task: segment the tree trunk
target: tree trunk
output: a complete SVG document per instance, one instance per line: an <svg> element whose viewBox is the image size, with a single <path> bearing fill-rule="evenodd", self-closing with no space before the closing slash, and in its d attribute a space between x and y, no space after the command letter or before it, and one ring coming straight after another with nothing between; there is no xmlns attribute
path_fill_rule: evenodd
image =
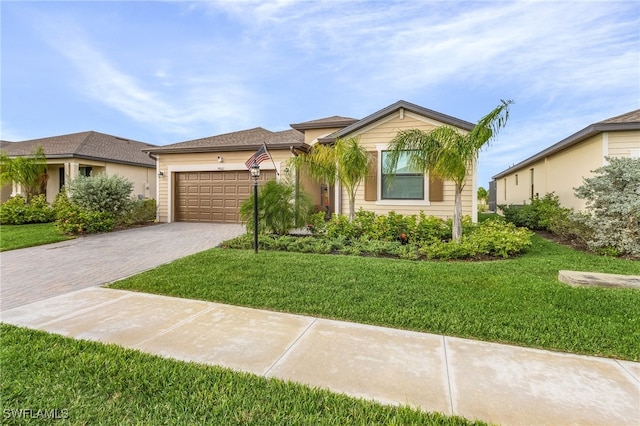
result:
<svg viewBox="0 0 640 426"><path fill-rule="evenodd" d="M350 194L349 197L349 221L352 222L354 221L355 217L355 194Z"/></svg>
<svg viewBox="0 0 640 426"><path fill-rule="evenodd" d="M453 219L452 228L452 237L453 241L459 241L462 235L462 187L456 184L455 191L455 199Z"/></svg>

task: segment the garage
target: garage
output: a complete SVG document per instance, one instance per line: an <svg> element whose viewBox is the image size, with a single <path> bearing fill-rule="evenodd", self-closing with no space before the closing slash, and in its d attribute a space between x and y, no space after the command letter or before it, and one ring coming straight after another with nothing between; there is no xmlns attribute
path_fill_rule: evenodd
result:
<svg viewBox="0 0 640 426"><path fill-rule="evenodd" d="M247 169L237 171L206 171L180 172L175 174L175 221L196 222L240 223L239 210L241 203L249 197L253 186L253 182ZM275 179L275 172L263 170L259 178L259 182Z"/></svg>

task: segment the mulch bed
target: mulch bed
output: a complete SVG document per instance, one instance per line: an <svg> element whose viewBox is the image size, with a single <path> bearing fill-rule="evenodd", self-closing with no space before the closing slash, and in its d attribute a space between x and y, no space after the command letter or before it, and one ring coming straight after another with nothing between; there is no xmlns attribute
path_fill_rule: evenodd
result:
<svg viewBox="0 0 640 426"><path fill-rule="evenodd" d="M590 250L586 243L582 240L574 239L567 238L547 231L534 231L537 235L548 240L571 248L588 253L595 253ZM619 258L634 260L640 260L640 257L636 256L628 255L624 255Z"/></svg>

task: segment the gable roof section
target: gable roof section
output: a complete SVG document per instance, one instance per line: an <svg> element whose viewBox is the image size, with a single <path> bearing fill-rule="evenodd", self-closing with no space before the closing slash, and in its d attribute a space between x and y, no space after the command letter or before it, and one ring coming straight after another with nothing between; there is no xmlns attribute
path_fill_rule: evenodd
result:
<svg viewBox="0 0 640 426"><path fill-rule="evenodd" d="M275 149L287 149L291 146L298 148L304 146L304 135L300 131L293 129L275 132L270 131L261 127L202 138L144 150L147 152L160 154L164 153L208 152L233 151L246 151L258 149L265 142L268 148Z"/></svg>
<svg viewBox="0 0 640 426"><path fill-rule="evenodd" d="M640 123L640 109L639 109L604 120L597 124L630 123Z"/></svg>
<svg viewBox="0 0 640 426"><path fill-rule="evenodd" d="M300 123L290 124L293 129L301 131L312 129L332 128L341 127L345 127L350 125L358 121L357 119L347 117L337 116L332 116L330 117L308 121Z"/></svg>
<svg viewBox="0 0 640 426"><path fill-rule="evenodd" d="M592 124L538 153L493 176L492 179L498 179L537 161L581 142L600 133L612 131L640 130L640 109L639 109Z"/></svg>
<svg viewBox="0 0 640 426"><path fill-rule="evenodd" d="M324 138L319 139L319 143L334 143L335 139L347 135L356 131L397 111L402 108L406 110L440 122L444 124L460 128L464 130L470 130L475 126L472 123L444 114L425 108L403 100L400 100L360 120L355 122L348 126Z"/></svg>
<svg viewBox="0 0 640 426"><path fill-rule="evenodd" d="M92 131L78 133L44 138L15 142L0 141L0 149L4 150L9 156L19 156L30 155L36 147L43 146L47 158L78 158L155 168L155 161L146 154L142 149L153 147L154 145Z"/></svg>

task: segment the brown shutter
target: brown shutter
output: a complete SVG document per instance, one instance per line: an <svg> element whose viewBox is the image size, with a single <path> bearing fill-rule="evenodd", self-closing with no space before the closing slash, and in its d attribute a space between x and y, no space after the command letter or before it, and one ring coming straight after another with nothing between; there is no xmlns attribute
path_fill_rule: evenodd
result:
<svg viewBox="0 0 640 426"><path fill-rule="evenodd" d="M434 202L444 201L444 181L438 176L434 174L430 173L429 176L429 201Z"/></svg>
<svg viewBox="0 0 640 426"><path fill-rule="evenodd" d="M369 166L369 172L366 178L365 183L365 193L364 197L365 201L377 201L377 175L378 159L378 155L377 151L375 152L368 152L371 158Z"/></svg>

